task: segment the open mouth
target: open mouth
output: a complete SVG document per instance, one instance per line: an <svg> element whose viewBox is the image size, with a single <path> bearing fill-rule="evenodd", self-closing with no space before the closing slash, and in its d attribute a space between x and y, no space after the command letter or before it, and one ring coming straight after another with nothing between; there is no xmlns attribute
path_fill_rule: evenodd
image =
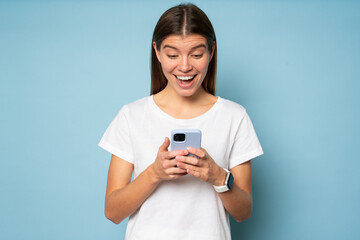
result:
<svg viewBox="0 0 360 240"><path fill-rule="evenodd" d="M175 75L178 80L183 81L189 81L193 80L196 75L188 76L179 76Z"/></svg>
<svg viewBox="0 0 360 240"><path fill-rule="evenodd" d="M174 75L180 84L189 84L197 75L196 73L195 75L183 76Z"/></svg>

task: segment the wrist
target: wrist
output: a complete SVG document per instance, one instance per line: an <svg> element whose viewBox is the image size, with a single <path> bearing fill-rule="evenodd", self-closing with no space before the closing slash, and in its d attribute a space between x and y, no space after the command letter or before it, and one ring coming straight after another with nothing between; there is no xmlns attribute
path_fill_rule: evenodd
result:
<svg viewBox="0 0 360 240"><path fill-rule="evenodd" d="M213 185L218 186L223 186L225 184L227 173L223 168L219 167L218 169L219 173L218 173L214 183Z"/></svg>
<svg viewBox="0 0 360 240"><path fill-rule="evenodd" d="M226 172L225 182L224 184L219 186L220 185L215 185L213 186L216 192L221 193L226 192L230 190L231 190L234 181L234 177L233 177L231 172L228 170L224 168L223 170Z"/></svg>
<svg viewBox="0 0 360 240"><path fill-rule="evenodd" d="M154 169L154 164L151 164L144 172L144 174L145 172L148 178L151 183L157 185L161 181L156 172L155 167Z"/></svg>

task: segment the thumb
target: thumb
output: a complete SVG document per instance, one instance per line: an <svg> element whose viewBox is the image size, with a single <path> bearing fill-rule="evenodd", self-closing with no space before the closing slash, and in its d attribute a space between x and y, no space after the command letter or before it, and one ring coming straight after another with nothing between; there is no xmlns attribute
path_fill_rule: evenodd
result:
<svg viewBox="0 0 360 240"><path fill-rule="evenodd" d="M159 152L169 151L168 150L168 148L170 144L170 141L168 137L166 137L163 143L159 148Z"/></svg>

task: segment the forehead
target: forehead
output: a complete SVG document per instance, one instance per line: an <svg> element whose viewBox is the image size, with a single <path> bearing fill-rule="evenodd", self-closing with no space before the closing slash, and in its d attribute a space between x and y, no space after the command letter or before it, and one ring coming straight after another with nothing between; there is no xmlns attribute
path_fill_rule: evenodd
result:
<svg viewBox="0 0 360 240"><path fill-rule="evenodd" d="M170 46L179 49L186 48L190 48L190 49L196 46L203 45L207 48L207 42L206 38L201 35L197 34L192 34L190 35L184 35L186 36L178 35L171 35L165 38L162 43L161 45L161 49L162 49L167 46Z"/></svg>

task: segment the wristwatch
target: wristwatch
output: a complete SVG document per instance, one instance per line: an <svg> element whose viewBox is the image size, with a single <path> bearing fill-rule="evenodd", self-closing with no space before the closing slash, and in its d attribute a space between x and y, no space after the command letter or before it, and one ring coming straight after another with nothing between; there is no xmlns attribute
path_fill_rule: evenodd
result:
<svg viewBox="0 0 360 240"><path fill-rule="evenodd" d="M217 186L213 185L214 188L216 192L221 192L219 193L229 191L232 187L234 179L232 173L228 170L224 168L224 169L227 173L225 181L225 185L221 186Z"/></svg>

